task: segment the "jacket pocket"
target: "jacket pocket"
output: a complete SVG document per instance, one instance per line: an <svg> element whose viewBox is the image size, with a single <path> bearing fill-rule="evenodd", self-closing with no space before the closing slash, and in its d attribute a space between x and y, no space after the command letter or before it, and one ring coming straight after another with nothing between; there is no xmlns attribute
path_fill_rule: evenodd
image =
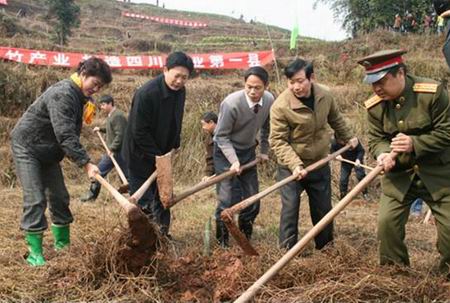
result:
<svg viewBox="0 0 450 303"><path fill-rule="evenodd" d="M417 116L419 117L407 120L406 119L407 128L409 132L417 133L421 133L425 130L430 128L431 126L431 120L429 116Z"/></svg>

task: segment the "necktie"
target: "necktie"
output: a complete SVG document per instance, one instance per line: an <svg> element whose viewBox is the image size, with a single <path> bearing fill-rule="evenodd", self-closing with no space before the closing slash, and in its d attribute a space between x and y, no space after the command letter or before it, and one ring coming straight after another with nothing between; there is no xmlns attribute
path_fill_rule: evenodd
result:
<svg viewBox="0 0 450 303"><path fill-rule="evenodd" d="M255 114L258 113L259 109L261 106L260 104L255 104L253 108L253 110Z"/></svg>

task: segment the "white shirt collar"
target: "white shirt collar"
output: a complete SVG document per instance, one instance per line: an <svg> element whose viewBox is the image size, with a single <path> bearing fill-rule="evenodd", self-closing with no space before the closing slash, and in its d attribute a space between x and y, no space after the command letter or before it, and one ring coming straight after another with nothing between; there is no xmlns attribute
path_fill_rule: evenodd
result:
<svg viewBox="0 0 450 303"><path fill-rule="evenodd" d="M262 96L261 99L257 102L253 102L248 96L245 92L244 93L247 103L248 104L250 109L254 109L252 108L257 104L261 105L259 106L262 107L263 105L263 100Z"/></svg>
<svg viewBox="0 0 450 303"><path fill-rule="evenodd" d="M113 108L109 114L108 115L109 118L116 109L116 107L113 107Z"/></svg>

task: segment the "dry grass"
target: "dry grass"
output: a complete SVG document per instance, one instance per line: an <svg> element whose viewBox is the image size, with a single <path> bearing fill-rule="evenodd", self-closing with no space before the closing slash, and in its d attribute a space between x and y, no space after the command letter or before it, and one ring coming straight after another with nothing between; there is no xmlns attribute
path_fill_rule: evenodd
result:
<svg viewBox="0 0 450 303"><path fill-rule="evenodd" d="M3 245L0 251L0 300L36 302L86 301L153 302L212 302L235 298L282 256L284 252L276 249L279 207L279 197L276 193L263 200L262 211L256 222L253 244L261 254L259 258L243 256L239 248L234 246L229 250L223 250L214 246L212 257L201 257L202 238L205 223L214 212L215 198L213 192L209 190L189 198L173 208L173 223L171 232L175 240L163 248L150 266L138 275L128 274L118 269L116 255L118 239L125 228L126 218L116 203L104 192L95 203L81 204L78 199L85 186L72 183L68 188L73 196L72 209L76 220L72 227L72 244L70 250L57 254L51 248L52 236L47 232L45 236L45 254L49 264L42 268L33 268L26 266L22 257L26 250L22 234L17 228L20 215L21 194L18 189L3 189L1 199L3 210L0 219L1 226L0 239ZM257 296L256 302L380 302L442 302L448 300L450 288L443 278L433 272L438 256L434 247L435 237L434 226L412 221L407 226L407 244L410 248L412 268L380 267L377 263L377 242L375 234L376 227L377 205L356 200L338 217L335 223L337 240L333 246L321 252L314 251L312 244L273 280L267 284ZM306 200L302 202L300 231L302 235L311 228Z"/></svg>

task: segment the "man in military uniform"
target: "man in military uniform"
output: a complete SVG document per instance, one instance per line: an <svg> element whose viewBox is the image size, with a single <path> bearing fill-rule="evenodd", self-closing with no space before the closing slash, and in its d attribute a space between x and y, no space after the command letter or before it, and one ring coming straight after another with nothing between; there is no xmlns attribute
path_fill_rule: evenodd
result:
<svg viewBox="0 0 450 303"><path fill-rule="evenodd" d="M439 269L448 275L450 260L450 108L448 94L445 86L431 79L416 77L408 74L402 56L406 52L402 50L390 50L375 53L358 61L366 70L365 82L371 84L375 95L365 103L368 113L369 128L368 139L370 153L377 159L378 164L384 167L385 174L382 179L382 193L379 212L378 233L380 244L380 264L399 264L410 265L407 249L404 243L405 233L405 225L408 219L410 206L415 199L419 197L426 201L435 216L438 235L437 246L441 256ZM390 156L391 151L398 154L395 159Z"/></svg>

